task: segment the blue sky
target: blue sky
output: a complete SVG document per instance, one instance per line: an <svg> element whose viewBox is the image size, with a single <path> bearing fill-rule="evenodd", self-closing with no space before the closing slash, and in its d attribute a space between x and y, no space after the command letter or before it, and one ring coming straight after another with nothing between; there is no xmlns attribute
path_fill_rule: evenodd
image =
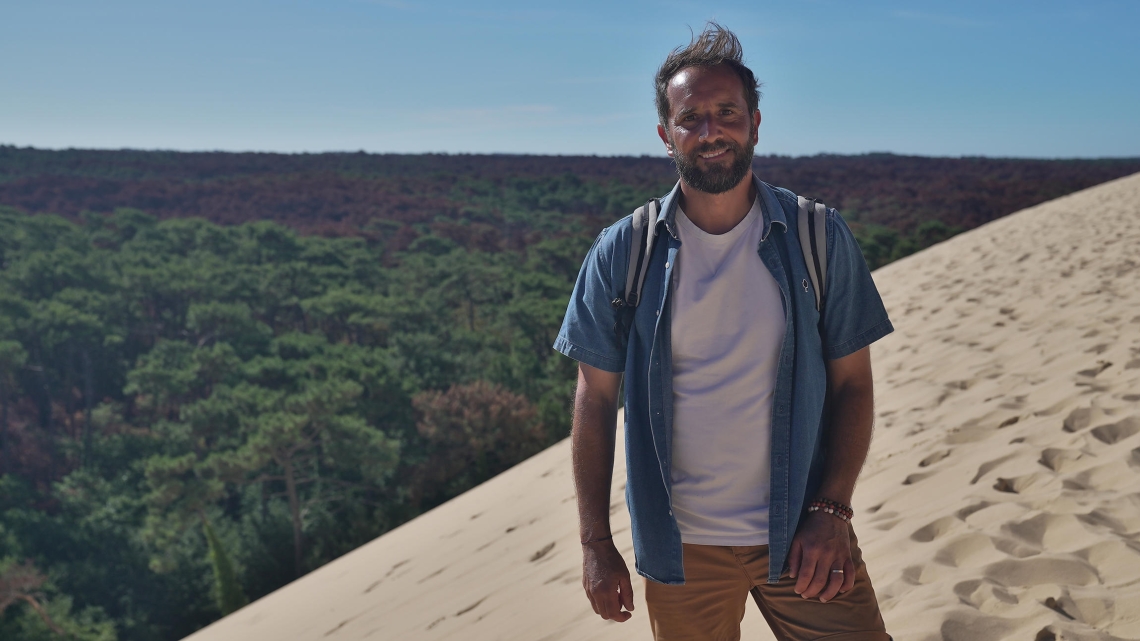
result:
<svg viewBox="0 0 1140 641"><path fill-rule="evenodd" d="M788 0L780 2L531 1L369 0L179 2L0 0L0 143L24 146L204 150L425 152L662 155L652 103L652 76L666 53L714 18L741 36L747 61L764 83L759 153L802 154L883 151L920 154L1052 157L1140 156L1140 1L875 2Z"/></svg>

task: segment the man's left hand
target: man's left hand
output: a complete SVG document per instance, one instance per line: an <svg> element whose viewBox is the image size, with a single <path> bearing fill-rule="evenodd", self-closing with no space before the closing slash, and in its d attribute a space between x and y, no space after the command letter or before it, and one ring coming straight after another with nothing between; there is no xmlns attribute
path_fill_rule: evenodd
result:
<svg viewBox="0 0 1140 641"><path fill-rule="evenodd" d="M842 520L824 512L814 512L806 515L792 541L789 558L791 578L797 579L794 590L804 598L817 598L824 603L830 601L837 595L852 589L855 578L855 569L851 558L849 525ZM833 571L841 568L842 573Z"/></svg>

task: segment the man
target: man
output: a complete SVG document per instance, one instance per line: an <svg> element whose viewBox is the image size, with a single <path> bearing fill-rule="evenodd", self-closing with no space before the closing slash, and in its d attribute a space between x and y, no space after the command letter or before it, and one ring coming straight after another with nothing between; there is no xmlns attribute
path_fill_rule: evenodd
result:
<svg viewBox="0 0 1140 641"><path fill-rule="evenodd" d="M869 344L893 330L852 234L833 210L826 215L828 272L819 311L795 228L797 196L759 181L750 170L760 122L758 83L743 61L740 44L732 33L712 22L688 47L673 50L657 74L658 132L681 177L677 186L662 200L640 305L632 309L621 307L633 234L630 216L603 231L585 259L555 348L580 362L571 440L584 561L582 582L596 614L619 623L630 619L634 596L627 565L613 543L608 520L618 396L624 371L628 507L631 514L637 571L644 576L649 620L656 639L737 639L749 592L779 639L889 640L849 522L851 495L870 442L873 408Z"/></svg>

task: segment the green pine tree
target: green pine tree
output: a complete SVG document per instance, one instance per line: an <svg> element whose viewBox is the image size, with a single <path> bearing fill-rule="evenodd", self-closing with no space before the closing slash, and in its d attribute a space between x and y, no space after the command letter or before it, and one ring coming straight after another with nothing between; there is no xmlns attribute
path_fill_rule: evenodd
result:
<svg viewBox="0 0 1140 641"><path fill-rule="evenodd" d="M208 543L210 561L214 572L216 599L223 616L231 614L247 604L248 599L242 590L233 565L225 551L221 542L207 519L203 515L202 520L203 527Z"/></svg>

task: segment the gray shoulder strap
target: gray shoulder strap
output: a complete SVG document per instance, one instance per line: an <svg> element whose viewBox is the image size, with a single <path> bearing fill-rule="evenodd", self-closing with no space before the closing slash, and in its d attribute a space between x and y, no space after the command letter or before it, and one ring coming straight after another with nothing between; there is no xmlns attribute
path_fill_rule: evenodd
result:
<svg viewBox="0 0 1140 641"><path fill-rule="evenodd" d="M798 201L798 234L801 248L815 294L817 311L822 311L826 293L827 257L826 206L820 201L799 196Z"/></svg>
<svg viewBox="0 0 1140 641"><path fill-rule="evenodd" d="M624 293L624 304L630 307L637 307L645 280L645 269L652 251L656 235L655 230L658 213L658 203L657 199L651 199L644 205L636 210L633 215L633 236L631 242L628 270Z"/></svg>

